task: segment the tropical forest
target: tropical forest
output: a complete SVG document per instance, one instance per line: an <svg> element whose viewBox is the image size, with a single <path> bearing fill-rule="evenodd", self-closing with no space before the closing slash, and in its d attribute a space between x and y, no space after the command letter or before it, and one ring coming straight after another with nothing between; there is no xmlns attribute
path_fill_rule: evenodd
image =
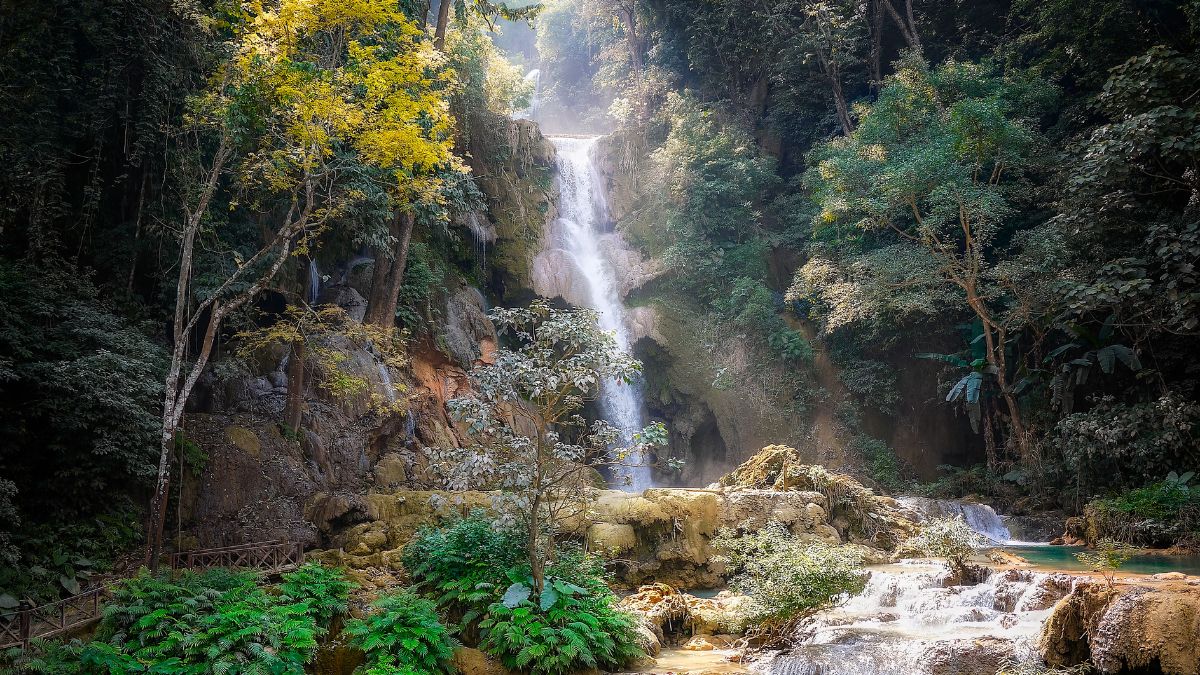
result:
<svg viewBox="0 0 1200 675"><path fill-rule="evenodd" d="M1200 0L0 0L0 674L36 675L1200 675Z"/></svg>

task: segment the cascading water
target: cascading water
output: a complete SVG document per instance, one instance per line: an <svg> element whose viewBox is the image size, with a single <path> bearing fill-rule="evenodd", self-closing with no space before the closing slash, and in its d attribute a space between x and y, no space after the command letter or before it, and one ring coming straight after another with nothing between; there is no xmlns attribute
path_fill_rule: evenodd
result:
<svg viewBox="0 0 1200 675"><path fill-rule="evenodd" d="M537 114L540 101L540 82L541 76L540 69L533 69L524 76L524 81L533 83L533 91L531 95L529 108L519 113L516 117L537 120Z"/></svg>
<svg viewBox="0 0 1200 675"><path fill-rule="evenodd" d="M316 304L320 294L322 279L318 266L315 259L309 259L308 272L309 277L308 288L308 302L311 306Z"/></svg>
<svg viewBox="0 0 1200 675"><path fill-rule="evenodd" d="M591 159L595 138L552 137L557 153L557 163L560 192L560 217L556 224L557 231L587 287L587 306L598 313L600 328L615 335L619 348L629 352L630 344L625 315L611 266L601 253L597 230L606 211L602 185ZM642 399L639 385L607 381L601 384L600 406L605 419L621 431L625 443L630 442L633 434L643 427ZM629 466L615 467L614 476L617 488L640 491L652 486L650 469L642 456L629 457Z"/></svg>
<svg viewBox="0 0 1200 675"><path fill-rule="evenodd" d="M1012 541L1011 533L1001 517L989 505L959 501L906 496L896 498L900 504L914 511L922 518L932 518L961 516L972 529L998 544L1008 543Z"/></svg>
<svg viewBox="0 0 1200 675"><path fill-rule="evenodd" d="M988 663L987 673L996 672L997 662L1035 660L1034 648L1042 623L1056 600L1070 589L1069 577L1024 571L994 572L980 584L969 586L947 586L948 571L942 567L902 564L873 569L865 590L841 607L818 616L806 630L807 638L789 653L775 657L761 669L773 675L916 675L945 672L984 673L967 665L969 659L977 666Z"/></svg>

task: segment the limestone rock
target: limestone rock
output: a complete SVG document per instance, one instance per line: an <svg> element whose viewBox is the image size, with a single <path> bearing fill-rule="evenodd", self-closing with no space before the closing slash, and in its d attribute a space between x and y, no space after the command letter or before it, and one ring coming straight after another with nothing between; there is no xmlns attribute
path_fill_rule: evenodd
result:
<svg viewBox="0 0 1200 675"><path fill-rule="evenodd" d="M1055 666L1070 666L1089 662L1102 673L1154 671L1169 675L1200 675L1200 594L1187 584L1167 582L1150 586L1119 586L1111 590L1101 583L1078 582L1071 594L1058 602L1044 627L1039 650L1048 663Z"/></svg>
<svg viewBox="0 0 1200 675"><path fill-rule="evenodd" d="M321 294L320 302L335 305L343 309L350 318L357 322L362 322L367 308L368 302L360 292L350 285L346 284L335 284L324 289Z"/></svg>
<svg viewBox="0 0 1200 675"><path fill-rule="evenodd" d="M408 478L404 459L398 454L392 453L384 456L374 467L375 481L376 485L381 488L394 487L404 484Z"/></svg>
<svg viewBox="0 0 1200 675"><path fill-rule="evenodd" d="M230 442L240 449L249 454L256 457L260 455L261 451L261 443L254 431L245 427L237 426L228 426L225 431L227 437Z"/></svg>
<svg viewBox="0 0 1200 675"><path fill-rule="evenodd" d="M588 528L586 537L589 549L613 555L635 548L638 542L634 528L628 524L597 523Z"/></svg>

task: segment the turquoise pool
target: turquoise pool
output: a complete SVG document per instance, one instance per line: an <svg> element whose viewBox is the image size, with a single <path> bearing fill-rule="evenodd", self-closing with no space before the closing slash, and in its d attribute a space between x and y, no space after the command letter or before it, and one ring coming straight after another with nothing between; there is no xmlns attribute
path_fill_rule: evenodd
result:
<svg viewBox="0 0 1200 675"><path fill-rule="evenodd" d="M1019 556L1036 566L1045 568L1068 571L1088 571L1087 567L1074 558L1074 554L1085 549L1075 546L1024 545L1004 545L1001 549ZM1169 572L1180 572L1193 575L1200 575L1200 555L1184 556L1137 555L1133 557L1119 569L1123 572L1150 574Z"/></svg>

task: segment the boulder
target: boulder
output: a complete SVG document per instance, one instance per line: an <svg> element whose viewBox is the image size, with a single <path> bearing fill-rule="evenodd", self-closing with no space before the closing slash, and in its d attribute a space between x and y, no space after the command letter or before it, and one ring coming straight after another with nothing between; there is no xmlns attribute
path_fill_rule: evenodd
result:
<svg viewBox="0 0 1200 675"><path fill-rule="evenodd" d="M1159 672L1165 675L1200 675L1200 593L1186 583L1166 582L1152 586L1124 585L1111 588L1095 582L1079 582L1069 595L1058 602L1044 626L1038 650L1050 665L1066 667L1089 663L1102 673L1143 672Z"/></svg>
<svg viewBox="0 0 1200 675"><path fill-rule="evenodd" d="M636 547L638 542L634 529L630 524L596 523L587 529L587 541L589 549L602 552L607 555L615 555Z"/></svg>

